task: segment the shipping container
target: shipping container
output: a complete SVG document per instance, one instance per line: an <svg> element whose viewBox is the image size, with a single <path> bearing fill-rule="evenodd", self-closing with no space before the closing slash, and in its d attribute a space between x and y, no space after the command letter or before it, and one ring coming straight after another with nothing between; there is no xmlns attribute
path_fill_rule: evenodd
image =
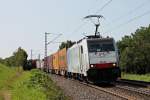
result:
<svg viewBox="0 0 150 100"><path fill-rule="evenodd" d="M52 71L52 65L53 67L52 63L53 65L53 59L52 61L53 57L52 55L51 55L47 57L47 71L50 72Z"/></svg>
<svg viewBox="0 0 150 100"><path fill-rule="evenodd" d="M59 74L59 64L58 60L59 62L58 56L58 52L57 52L53 54L53 62L52 60L53 66L53 71L57 74Z"/></svg>
<svg viewBox="0 0 150 100"><path fill-rule="evenodd" d="M50 56L47 56L47 71L49 72L51 66L50 65Z"/></svg>
<svg viewBox="0 0 150 100"><path fill-rule="evenodd" d="M53 55L50 55L49 58L49 69L52 70L53 64Z"/></svg>
<svg viewBox="0 0 150 100"><path fill-rule="evenodd" d="M58 55L59 67L59 71L61 75L64 75L66 71L67 67L67 57L65 56L67 56L66 52L66 48L63 49L58 51Z"/></svg>
<svg viewBox="0 0 150 100"><path fill-rule="evenodd" d="M41 69L45 68L44 67L44 61L42 60L37 60L36 63L36 68Z"/></svg>
<svg viewBox="0 0 150 100"><path fill-rule="evenodd" d="M36 63L36 68L40 69L41 68L40 61L41 60L37 60Z"/></svg>
<svg viewBox="0 0 150 100"><path fill-rule="evenodd" d="M44 69L44 60L41 60L41 69Z"/></svg>
<svg viewBox="0 0 150 100"><path fill-rule="evenodd" d="M45 56L44 63L44 71L48 72L49 70L50 61L49 60L50 57L48 55L46 58Z"/></svg>
<svg viewBox="0 0 150 100"><path fill-rule="evenodd" d="M67 60L68 68L68 72L76 73L80 73L81 62L80 64L81 61L80 58L81 53L80 55L80 49L79 45L76 44L74 45L70 48L68 49L67 54Z"/></svg>

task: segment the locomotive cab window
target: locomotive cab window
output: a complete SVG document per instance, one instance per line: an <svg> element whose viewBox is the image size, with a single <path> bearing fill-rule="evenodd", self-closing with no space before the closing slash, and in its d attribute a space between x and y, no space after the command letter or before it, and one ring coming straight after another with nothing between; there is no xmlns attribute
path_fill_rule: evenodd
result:
<svg viewBox="0 0 150 100"><path fill-rule="evenodd" d="M83 46L81 46L81 53L83 53Z"/></svg>
<svg viewBox="0 0 150 100"><path fill-rule="evenodd" d="M115 49L112 41L89 41L88 44L88 48L89 52L100 52L111 51L115 51Z"/></svg>
<svg viewBox="0 0 150 100"><path fill-rule="evenodd" d="M111 43L107 44L102 44L103 46L102 45L103 51L114 51L114 45Z"/></svg>

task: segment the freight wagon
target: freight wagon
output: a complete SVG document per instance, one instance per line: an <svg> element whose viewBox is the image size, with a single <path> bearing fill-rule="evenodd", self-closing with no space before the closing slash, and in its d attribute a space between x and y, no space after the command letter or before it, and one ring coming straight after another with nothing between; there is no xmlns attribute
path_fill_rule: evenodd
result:
<svg viewBox="0 0 150 100"><path fill-rule="evenodd" d="M49 72L56 73L56 74L65 75L67 68L67 64L66 59L67 61L66 52L67 52L66 48L63 49L58 51L50 56L47 57L48 68Z"/></svg>
<svg viewBox="0 0 150 100"><path fill-rule="evenodd" d="M59 67L59 71L60 75L65 75L67 68L67 55L66 57L67 52L66 48L63 49L58 51L58 59Z"/></svg>

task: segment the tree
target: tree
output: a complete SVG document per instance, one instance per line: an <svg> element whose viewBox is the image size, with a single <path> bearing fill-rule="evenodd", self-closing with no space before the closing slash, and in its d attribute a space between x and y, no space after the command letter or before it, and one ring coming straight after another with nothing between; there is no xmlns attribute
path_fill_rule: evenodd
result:
<svg viewBox="0 0 150 100"><path fill-rule="evenodd" d="M24 66L27 62L27 58L28 56L25 50L20 47L19 47L16 52L14 52L12 56L9 57L4 59L3 62L5 65L10 66Z"/></svg>
<svg viewBox="0 0 150 100"><path fill-rule="evenodd" d="M71 41L72 40L67 40L66 42L62 42L60 46L59 44L59 50L64 49L62 48L67 48L67 49L73 45L74 44L76 43Z"/></svg>
<svg viewBox="0 0 150 100"><path fill-rule="evenodd" d="M4 63L4 61L1 57L0 59L0 63Z"/></svg>
<svg viewBox="0 0 150 100"><path fill-rule="evenodd" d="M118 41L117 45L120 50L120 65L123 71L131 73L135 73L140 74L150 73L150 65L149 67L150 63L150 25L147 27L141 27L139 30L138 28L134 34L132 32L131 36L127 36L123 37L121 41Z"/></svg>
<svg viewBox="0 0 150 100"><path fill-rule="evenodd" d="M28 55L27 54L25 50L23 50L20 46L17 51L18 52L14 52L13 54L15 62L15 65L18 66L22 66L26 64Z"/></svg>

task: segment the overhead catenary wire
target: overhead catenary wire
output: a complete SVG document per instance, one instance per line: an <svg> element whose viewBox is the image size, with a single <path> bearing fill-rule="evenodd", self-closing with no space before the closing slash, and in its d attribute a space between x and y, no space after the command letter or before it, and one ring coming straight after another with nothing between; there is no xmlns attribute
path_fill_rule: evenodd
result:
<svg viewBox="0 0 150 100"><path fill-rule="evenodd" d="M109 25L111 25L111 23L118 22L119 21L124 18L128 16L129 15L134 14L132 13L136 13L136 11L144 7L144 5L148 4L148 3L150 0L147 0L147 1L139 5L125 14L122 15L112 20L110 24L109 22L108 24L107 22L106 26L109 27Z"/></svg>
<svg viewBox="0 0 150 100"><path fill-rule="evenodd" d="M115 23L124 18L128 16L129 15L134 14L132 13L136 13L136 11L144 7L145 7L146 4L150 4L148 2L150 1L148 0L143 3L139 5L125 14L120 16L116 18L111 21L111 23L107 23L105 26L109 27L109 25L110 27L112 22L112 25L115 21ZM102 34L106 34L108 32L119 29L121 27L125 25L123 24L127 24L133 21L136 19L135 17L130 19L126 22L122 23L116 26L113 26L113 28L111 28L107 31L106 31ZM130 20L132 19L132 21L128 21ZM137 19L138 19L138 18L137 17ZM133 20L133 19L134 19L134 20Z"/></svg>
<svg viewBox="0 0 150 100"><path fill-rule="evenodd" d="M113 1L111 0L110 0L104 4L101 8L97 10L95 14L99 13L101 11L107 6L109 5L107 4L109 4ZM88 23L86 22L84 22L78 26L72 33L72 34L69 35L75 34L73 33L77 32L82 28L84 27L82 26L86 26L84 25ZM89 11L89 10L88 9L88 11Z"/></svg>
<svg viewBox="0 0 150 100"><path fill-rule="evenodd" d="M95 9L96 7L95 3L91 8L88 9L88 12L89 14L91 9ZM96 0L95 2L102 1L100 0ZM97 4L97 3L96 2L96 4Z"/></svg>
<svg viewBox="0 0 150 100"><path fill-rule="evenodd" d="M113 1L111 0L110 0L104 4L99 10L97 10L95 14L99 13L101 11Z"/></svg>
<svg viewBox="0 0 150 100"><path fill-rule="evenodd" d="M52 39L52 40L47 43L47 45L53 42L63 34L57 34L57 36Z"/></svg>
<svg viewBox="0 0 150 100"><path fill-rule="evenodd" d="M119 26L116 26L113 28L103 33L106 33L112 31L113 31L120 28L125 25L126 25L131 22L140 18L146 15L150 14L150 10L148 11L147 11L143 13L142 14L132 18L127 21L123 23L118 25Z"/></svg>

